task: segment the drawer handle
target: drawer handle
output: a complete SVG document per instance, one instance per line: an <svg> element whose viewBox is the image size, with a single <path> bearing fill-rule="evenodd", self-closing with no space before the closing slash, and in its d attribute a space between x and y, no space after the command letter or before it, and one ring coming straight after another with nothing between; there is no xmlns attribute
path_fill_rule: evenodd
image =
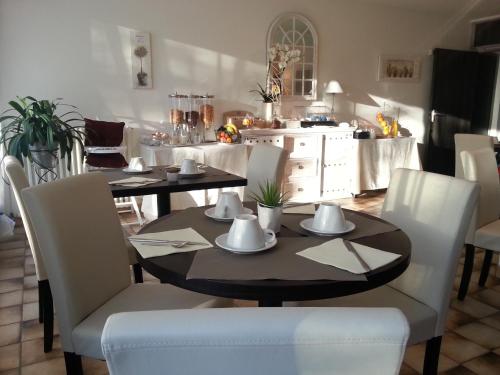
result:
<svg viewBox="0 0 500 375"><path fill-rule="evenodd" d="M302 169L300 170L304 169L304 166L300 164L298 165L298 169Z"/></svg>
<svg viewBox="0 0 500 375"><path fill-rule="evenodd" d="M300 145L301 146L305 146L306 145L305 142L300 142L299 146Z"/></svg>
<svg viewBox="0 0 500 375"><path fill-rule="evenodd" d="M303 192L305 190L303 188L299 188L297 189L299 192Z"/></svg>

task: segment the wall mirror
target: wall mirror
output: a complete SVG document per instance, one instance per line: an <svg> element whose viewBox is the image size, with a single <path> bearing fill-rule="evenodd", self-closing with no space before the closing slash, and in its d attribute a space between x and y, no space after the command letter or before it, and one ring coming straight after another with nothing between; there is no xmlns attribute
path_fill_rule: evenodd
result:
<svg viewBox="0 0 500 375"><path fill-rule="evenodd" d="M288 65L281 75L281 83L282 99L291 98L312 100L316 100L317 66L317 33L310 21L305 17L301 15L292 13L286 13L275 19L268 30L267 41L267 61L269 62L273 56L270 52L272 47L275 47L278 43L281 47L285 46L290 50L296 50L300 51L300 58ZM279 57L275 57L272 64L275 65L279 64ZM275 70L280 68L274 66Z"/></svg>

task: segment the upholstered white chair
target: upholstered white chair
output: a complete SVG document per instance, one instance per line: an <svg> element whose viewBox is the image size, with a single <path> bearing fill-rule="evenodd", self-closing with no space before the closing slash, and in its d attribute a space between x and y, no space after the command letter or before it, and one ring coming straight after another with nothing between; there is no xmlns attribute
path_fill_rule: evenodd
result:
<svg viewBox="0 0 500 375"><path fill-rule="evenodd" d="M24 189L22 193L22 198L35 233L47 272L57 313L62 344L68 374L82 374L81 355L99 359L104 359L100 343L102 330L108 316L118 312L199 307L215 305L217 301L203 295L186 291L169 285L157 284L130 284L129 264L120 223L107 180L100 171L71 177Z"/></svg>
<svg viewBox="0 0 500 375"><path fill-rule="evenodd" d="M247 168L247 177L248 183L244 190L244 200L251 200L250 195L253 193L260 193L259 185L264 185L267 181L276 182L277 186L281 186L286 159L286 151L282 148L270 145L257 144L253 146L250 156Z"/></svg>
<svg viewBox="0 0 500 375"><path fill-rule="evenodd" d="M299 302L299 306L324 306L397 307L404 313L410 324L410 332L409 345L427 341L423 373L436 375L442 335L444 331L449 302L460 252L464 243L466 230L478 196L479 186L472 182L447 176L414 170L397 169L392 176L383 207L381 217L401 228L410 238L412 245L411 263L406 271L398 278L387 285L367 292L340 298L303 302Z"/></svg>
<svg viewBox="0 0 500 375"><path fill-rule="evenodd" d="M237 308L231 309L189 310L125 313L112 315L107 320L102 337L102 347L111 375L166 375L170 374L199 375L307 375L333 374L352 375L367 374L394 375L399 374L409 330L407 321L402 313L396 309L296 308Z"/></svg>
<svg viewBox="0 0 500 375"><path fill-rule="evenodd" d="M464 173L462 161L461 156L460 157L462 151L472 151L485 148L489 148L493 151L494 143L494 138L490 136L485 135L471 134L462 134L458 133L454 135L455 147L455 177L460 178L464 178Z"/></svg>
<svg viewBox="0 0 500 375"><path fill-rule="evenodd" d="M499 218L500 200L500 184L496 161L493 149L488 147L474 151L462 151L460 155L464 170L464 178L470 181L477 182L481 187L476 211L472 218L471 226L466 239L466 255L464 266L458 297L462 301L466 296L472 272L475 252L475 247L483 248L485 252L483 263L479 279L479 285L484 286L486 282L489 272L493 255L493 251L500 252L500 222Z"/></svg>

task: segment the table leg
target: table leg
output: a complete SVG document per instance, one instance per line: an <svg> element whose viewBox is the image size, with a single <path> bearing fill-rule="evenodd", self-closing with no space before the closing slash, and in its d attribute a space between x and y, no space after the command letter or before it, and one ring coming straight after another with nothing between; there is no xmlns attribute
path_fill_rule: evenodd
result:
<svg viewBox="0 0 500 375"><path fill-rule="evenodd" d="M259 300L258 302L258 306L261 307L282 307L282 302L281 300L267 299L265 300Z"/></svg>
<svg viewBox="0 0 500 375"><path fill-rule="evenodd" d="M158 217L161 217L170 214L171 210L170 193L166 192L168 193L163 193L157 194L157 209Z"/></svg>

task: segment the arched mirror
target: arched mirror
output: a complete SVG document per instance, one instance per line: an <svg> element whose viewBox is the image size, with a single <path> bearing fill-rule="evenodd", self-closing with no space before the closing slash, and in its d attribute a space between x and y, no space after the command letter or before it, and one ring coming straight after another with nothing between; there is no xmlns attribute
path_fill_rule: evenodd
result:
<svg viewBox="0 0 500 375"><path fill-rule="evenodd" d="M281 75L281 83L282 97L293 97L314 100L316 99L317 61L317 33L310 21L302 15L288 13L282 15L275 19L268 30L267 41L267 60L272 66L272 70L276 71L280 69L279 64L280 58L276 54L276 46L278 50L286 49L289 51L300 51L298 58L291 59Z"/></svg>

